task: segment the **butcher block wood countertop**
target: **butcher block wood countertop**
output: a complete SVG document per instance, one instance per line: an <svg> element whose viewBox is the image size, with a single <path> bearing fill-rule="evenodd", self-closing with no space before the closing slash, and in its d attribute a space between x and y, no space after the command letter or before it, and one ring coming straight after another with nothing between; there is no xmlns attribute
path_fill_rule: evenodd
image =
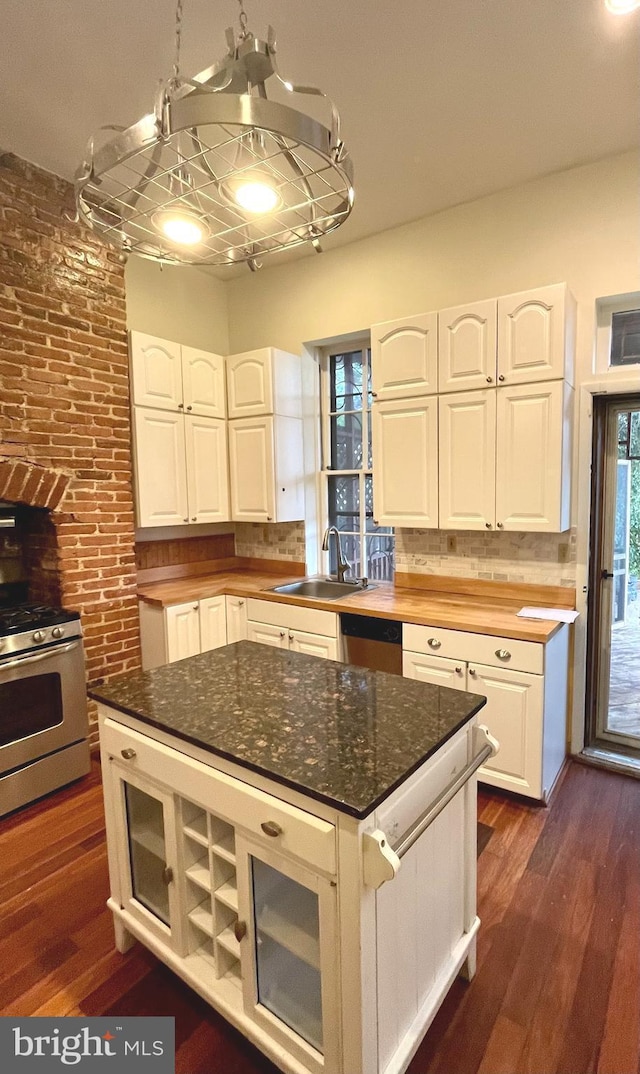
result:
<svg viewBox="0 0 640 1074"><path fill-rule="evenodd" d="M395 582L371 582L371 588L339 600L325 601L282 595L267 591L272 587L300 579L304 572L285 574L282 567L272 571L270 562L265 570L255 569L253 560L251 569L235 568L197 576L161 580L139 584L137 592L140 599L159 608L224 594L265 599L291 605L384 618L410 623L510 638L545 644L562 625L550 620L529 620L517 617L516 612L525 605L574 608L575 590L570 588L513 584L429 575L397 574Z"/></svg>

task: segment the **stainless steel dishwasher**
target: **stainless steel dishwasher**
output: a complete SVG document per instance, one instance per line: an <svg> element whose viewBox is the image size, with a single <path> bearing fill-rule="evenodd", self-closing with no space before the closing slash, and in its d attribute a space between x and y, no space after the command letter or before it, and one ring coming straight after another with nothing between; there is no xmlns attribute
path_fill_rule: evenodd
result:
<svg viewBox="0 0 640 1074"><path fill-rule="evenodd" d="M342 633L344 641L344 662L376 670L402 675L402 622L373 617L342 613L340 616Z"/></svg>

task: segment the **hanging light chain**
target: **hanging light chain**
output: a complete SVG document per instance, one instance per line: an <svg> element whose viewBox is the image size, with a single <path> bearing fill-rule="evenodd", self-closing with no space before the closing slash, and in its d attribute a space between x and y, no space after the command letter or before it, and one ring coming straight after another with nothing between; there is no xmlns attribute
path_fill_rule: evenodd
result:
<svg viewBox="0 0 640 1074"><path fill-rule="evenodd" d="M244 4L243 0L238 0L240 10L239 17L240 30L239 39L244 40L252 36L251 32L247 30L247 15L244 9Z"/></svg>
<svg viewBox="0 0 640 1074"><path fill-rule="evenodd" d="M183 15L183 0L177 0L175 19L175 54L172 80L175 86L179 81L179 73Z"/></svg>

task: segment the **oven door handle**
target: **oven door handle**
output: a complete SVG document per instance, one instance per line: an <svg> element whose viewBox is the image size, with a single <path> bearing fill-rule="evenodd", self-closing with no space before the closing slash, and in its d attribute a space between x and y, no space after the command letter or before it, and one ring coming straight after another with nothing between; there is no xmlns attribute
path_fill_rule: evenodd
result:
<svg viewBox="0 0 640 1074"><path fill-rule="evenodd" d="M81 644L77 641L63 646L55 646L49 649L47 652L30 656L19 657L4 663L0 661L0 674L6 670L16 667L43 661L51 657L63 654L71 651L77 648Z"/></svg>

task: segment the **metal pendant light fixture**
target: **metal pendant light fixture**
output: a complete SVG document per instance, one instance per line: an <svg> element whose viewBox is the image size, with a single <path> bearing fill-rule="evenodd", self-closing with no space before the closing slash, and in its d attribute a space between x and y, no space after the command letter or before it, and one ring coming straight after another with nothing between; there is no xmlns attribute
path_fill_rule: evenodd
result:
<svg viewBox="0 0 640 1074"><path fill-rule="evenodd" d="M310 243L319 251L322 236L340 226L351 213L354 197L351 161L340 137L340 123L337 110L321 90L285 81L277 71L275 36L270 26L266 42L247 31L247 16L240 0L239 34L226 30L227 53L220 61L191 79L179 74L183 0L178 0L176 11L176 50L173 74L158 90L154 111L129 128L101 128L119 132L98 149L93 136L75 180L77 208L81 219L112 243L128 251L169 264L223 265L244 262L255 271L264 255ZM290 94L310 94L325 97L331 109L331 126L327 127L302 112L267 98L265 83L271 76Z"/></svg>

